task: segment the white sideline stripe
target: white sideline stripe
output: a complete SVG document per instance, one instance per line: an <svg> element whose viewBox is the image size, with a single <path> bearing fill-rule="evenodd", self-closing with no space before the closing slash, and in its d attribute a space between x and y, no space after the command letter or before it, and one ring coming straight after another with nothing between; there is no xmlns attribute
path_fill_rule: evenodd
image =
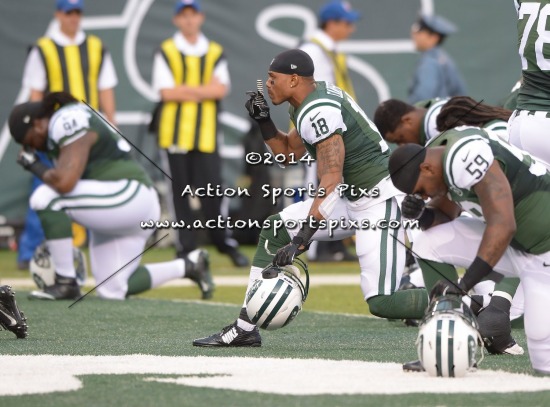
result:
<svg viewBox="0 0 550 407"><path fill-rule="evenodd" d="M1 356L2 368L0 372L0 395L42 394L57 391L74 391L82 388L81 375L115 375L130 374L155 375L142 377L142 381L168 383L195 387L290 395L353 394L452 393L456 394L532 392L550 390L550 378L490 370L479 370L460 378L430 378L427 373L404 373L400 363L383 363L347 360L254 358L242 357L176 357L134 354L119 356L9 355ZM168 378L161 375L182 375ZM262 380L257 380L260 371ZM310 372L315 372L314 381ZM283 376L285 385L280 385Z"/></svg>
<svg viewBox="0 0 550 407"><path fill-rule="evenodd" d="M310 276L310 286L337 285L359 285L361 276L352 274L324 274L322 275ZM249 276L214 276L214 283L218 286L226 286L235 287L246 286L249 280ZM34 281L30 278L0 278L0 284L5 285L10 285L15 288L36 288ZM162 287L180 287L195 286L197 284L188 279L173 280L162 285ZM86 281L86 286L96 286L95 279L89 277Z"/></svg>

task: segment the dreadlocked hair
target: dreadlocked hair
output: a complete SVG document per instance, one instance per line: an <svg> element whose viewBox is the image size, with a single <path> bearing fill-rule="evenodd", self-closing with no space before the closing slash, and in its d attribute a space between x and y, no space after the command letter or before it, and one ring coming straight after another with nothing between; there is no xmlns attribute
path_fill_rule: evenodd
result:
<svg viewBox="0 0 550 407"><path fill-rule="evenodd" d="M493 106L478 102L471 98L466 96L457 96L451 98L442 108L436 119L437 127L439 131L444 131L462 125L467 125L471 126L482 127L488 122L495 120L499 120L508 121L513 111L501 107Z"/></svg>
<svg viewBox="0 0 550 407"><path fill-rule="evenodd" d="M55 111L64 106L68 104L78 103L78 100L70 94L66 92L52 92L45 96L42 102L42 117L51 117Z"/></svg>
<svg viewBox="0 0 550 407"><path fill-rule="evenodd" d="M383 138L385 139L387 133L395 131L403 116L415 109L415 107L398 99L390 99L381 103L376 110L374 116L374 122Z"/></svg>

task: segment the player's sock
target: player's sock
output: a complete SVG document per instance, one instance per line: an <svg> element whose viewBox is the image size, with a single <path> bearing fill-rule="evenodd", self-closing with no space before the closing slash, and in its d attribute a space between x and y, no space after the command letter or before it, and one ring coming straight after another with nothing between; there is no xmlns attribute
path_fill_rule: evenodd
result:
<svg viewBox="0 0 550 407"><path fill-rule="evenodd" d="M423 275L426 289L428 293L432 290L437 281L446 279L450 281L456 282L458 279L458 274L454 266L448 264L431 261L422 259L418 259L418 262L422 270Z"/></svg>
<svg viewBox="0 0 550 407"><path fill-rule="evenodd" d="M145 291L155 287L157 287L169 281L184 277L185 275L185 271L186 263L184 259L176 259L171 261L167 261L162 263L156 263L146 264L137 268L128 280L128 291L130 291L130 283L134 275L136 275L136 284L132 286L132 292L128 294L136 294L135 290L141 290L139 292ZM147 279L145 276L140 276L141 269L145 269L149 276Z"/></svg>
<svg viewBox="0 0 550 407"><path fill-rule="evenodd" d="M266 228L261 231L256 251L252 263L247 290L251 287L253 281L259 278L263 269L273 262L273 254L269 254L266 249L266 240L269 252L274 253L279 249L290 242L290 237L284 226L276 230L273 228ZM241 328L247 331L253 330L255 326L249 318L246 312L246 294L244 303L237 320L237 325ZM280 215L276 214L268 218L272 225L275 223L282 223Z"/></svg>
<svg viewBox="0 0 550 407"><path fill-rule="evenodd" d="M72 239L71 237L61 238L62 239L47 240L47 246L51 256L55 271L59 275L63 277L76 278L76 273L74 265Z"/></svg>
<svg viewBox="0 0 550 407"><path fill-rule="evenodd" d="M509 298L509 301L512 302L511 298L513 298L520 283L520 278L515 278L509 277L503 279L498 283L496 284L493 292L493 296L500 296L505 298Z"/></svg>
<svg viewBox="0 0 550 407"><path fill-rule="evenodd" d="M290 242L290 236L285 228L281 227L275 231L273 226L270 228L262 229L256 251L252 263L253 266L263 268L272 263L273 255L276 251ZM283 224L279 214L275 215L271 215L268 219L272 224L277 223ZM265 247L266 241L269 252L273 254L268 254Z"/></svg>
<svg viewBox="0 0 550 407"><path fill-rule="evenodd" d="M72 221L65 212L61 211L48 210L40 210L36 211L41 223L47 241L48 249L51 254L56 273L64 277L75 278L76 276L73 259L72 230Z"/></svg>
<svg viewBox="0 0 550 407"><path fill-rule="evenodd" d="M43 210L37 210L37 215L39 216L42 227L43 228L46 240L70 238L72 239L72 221L63 211Z"/></svg>
<svg viewBox="0 0 550 407"><path fill-rule="evenodd" d="M253 330L255 326L249 318L245 307L243 307L240 312L239 317L237 320L237 326L246 331L251 331Z"/></svg>
<svg viewBox="0 0 550 407"><path fill-rule="evenodd" d="M383 318L394 319L421 319L428 305L428 292L424 289L408 289L410 290L397 291L390 295L379 295L368 299L367 301L371 313L376 316Z"/></svg>
<svg viewBox="0 0 550 407"><path fill-rule="evenodd" d="M417 288L423 288L425 285L422 270L418 267L419 268L415 269L409 274L410 282L413 285Z"/></svg>
<svg viewBox="0 0 550 407"><path fill-rule="evenodd" d="M128 280L128 287L126 296L137 294L150 289L152 286L151 279L152 279L150 271L144 266L140 265L130 276Z"/></svg>

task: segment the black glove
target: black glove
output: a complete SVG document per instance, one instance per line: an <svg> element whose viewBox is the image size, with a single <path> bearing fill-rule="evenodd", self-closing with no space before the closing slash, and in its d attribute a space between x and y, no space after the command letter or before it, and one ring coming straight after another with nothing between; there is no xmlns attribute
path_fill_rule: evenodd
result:
<svg viewBox="0 0 550 407"><path fill-rule="evenodd" d="M407 195L403 200L401 208L402 214L405 218L412 219L419 219L422 215L425 209L425 203L423 199L419 198L414 195Z"/></svg>
<svg viewBox="0 0 550 407"><path fill-rule="evenodd" d="M19 154L17 159L17 163L22 166L25 170L29 171L35 175L42 180L44 174L49 168L44 164L40 160L36 153L32 150L28 148L24 148Z"/></svg>
<svg viewBox="0 0 550 407"><path fill-rule="evenodd" d="M448 295L462 296L467 294L467 292L464 288L462 281L458 283L451 282L447 280L439 280L434 286L430 292L430 300L434 300L432 299L443 296Z"/></svg>
<svg viewBox="0 0 550 407"><path fill-rule="evenodd" d="M279 266L291 265L295 258L296 257L308 250L311 242L304 242L303 237L295 236L291 242L277 251L273 260L273 264ZM301 250L300 246L304 246Z"/></svg>
<svg viewBox="0 0 550 407"><path fill-rule="evenodd" d="M262 121L270 119L270 109L265 98L262 93L258 92L246 92L250 97L245 104L246 109L247 109L250 117L257 121Z"/></svg>

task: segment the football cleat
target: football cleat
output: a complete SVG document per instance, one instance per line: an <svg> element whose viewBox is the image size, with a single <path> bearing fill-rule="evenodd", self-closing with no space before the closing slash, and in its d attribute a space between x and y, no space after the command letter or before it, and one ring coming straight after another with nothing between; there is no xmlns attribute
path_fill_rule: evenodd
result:
<svg viewBox="0 0 550 407"><path fill-rule="evenodd" d="M6 330L13 332L16 336L18 338L22 339L27 337L27 328L26 319L23 313L19 309L16 303L15 297L15 293L10 286L6 285L0 287L0 326Z"/></svg>
<svg viewBox="0 0 550 407"><path fill-rule="evenodd" d="M54 300L75 300L81 297L81 291L76 278L63 277L56 274L55 277L55 283L52 285L44 287L41 291L37 290L33 291L29 294L29 299Z"/></svg>
<svg viewBox="0 0 550 407"><path fill-rule="evenodd" d="M189 262L193 265L188 269L186 265L186 273L185 277L190 279L196 283L201 291L202 295L202 299L208 299L212 298L215 286L212 277L209 266L209 256L207 251L203 249L197 249L190 252L186 257L186 263Z"/></svg>
<svg viewBox="0 0 550 407"><path fill-rule="evenodd" d="M247 331L239 327L235 321L234 323L223 328L220 332L204 338L196 339L193 342L193 346L206 347L261 347L261 337L258 328L256 327L251 331Z"/></svg>
<svg viewBox="0 0 550 407"><path fill-rule="evenodd" d="M408 372L423 372L425 371L420 360L415 360L403 364L402 367L403 367L403 371Z"/></svg>

